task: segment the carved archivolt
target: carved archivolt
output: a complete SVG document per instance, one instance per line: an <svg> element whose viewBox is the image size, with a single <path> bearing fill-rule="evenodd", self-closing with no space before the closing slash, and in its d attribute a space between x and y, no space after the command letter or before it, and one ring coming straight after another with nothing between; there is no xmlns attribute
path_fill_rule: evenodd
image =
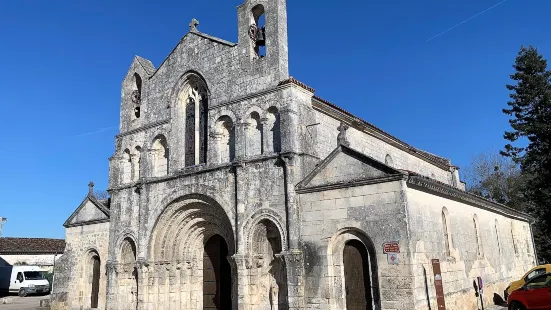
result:
<svg viewBox="0 0 551 310"><path fill-rule="evenodd" d="M157 262L181 262L194 261L195 259L202 258L204 245L209 238L215 235L219 235L223 237L228 245L230 253L235 253L233 231L229 219L221 207L211 204L212 199L202 199L198 197L178 200L169 205L160 216L152 234L150 246L150 261Z"/></svg>
<svg viewBox="0 0 551 310"><path fill-rule="evenodd" d="M245 235L245 239L246 249L252 249L251 238L254 232L254 230L257 224L264 220L268 220L272 222L278 230L281 237L281 241L282 251L288 251L287 238L287 234L285 229L283 225L284 221L283 219L275 210L267 208L263 208L258 210L247 220L245 222L243 226L243 231Z"/></svg>

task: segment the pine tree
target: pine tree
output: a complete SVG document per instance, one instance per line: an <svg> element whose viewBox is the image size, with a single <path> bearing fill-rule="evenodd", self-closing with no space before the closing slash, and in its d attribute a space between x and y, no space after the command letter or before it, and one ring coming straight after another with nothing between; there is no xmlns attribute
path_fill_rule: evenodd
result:
<svg viewBox="0 0 551 310"><path fill-rule="evenodd" d="M527 177L524 194L527 198L525 209L536 219L534 233L539 259L551 262L551 210L551 72L547 68L547 62L535 47L521 47L513 67L516 71L510 78L517 83L506 87L512 92L508 103L509 109L503 109L504 113L511 116L510 123L512 130L505 132L504 138L511 142L507 144L501 154L510 157L520 165L523 175ZM517 142L525 146L515 146L511 144Z"/></svg>

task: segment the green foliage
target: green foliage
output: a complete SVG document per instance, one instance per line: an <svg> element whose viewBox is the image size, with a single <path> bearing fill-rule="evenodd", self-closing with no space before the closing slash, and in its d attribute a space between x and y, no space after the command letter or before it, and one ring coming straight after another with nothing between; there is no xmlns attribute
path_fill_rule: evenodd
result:
<svg viewBox="0 0 551 310"><path fill-rule="evenodd" d="M551 72L547 68L547 61L538 52L536 48L531 47L521 47L513 67L516 72L509 77L517 83L506 86L511 91L508 109L502 109L505 114L511 116L509 122L513 130L505 132L504 138L512 143L507 144L501 154L510 158L520 165L521 171L525 179L524 192L526 199L525 210L536 218L535 229L535 236L539 257L551 262L551 242L549 238L551 234L551 84Z"/></svg>
<svg viewBox="0 0 551 310"><path fill-rule="evenodd" d="M467 191L495 202L503 204L516 209L523 209L523 205L525 200L523 193L524 179L519 166L509 158L501 156L498 151L491 151L486 153L481 153L473 158L470 165L465 170L462 177L466 182L468 186Z"/></svg>

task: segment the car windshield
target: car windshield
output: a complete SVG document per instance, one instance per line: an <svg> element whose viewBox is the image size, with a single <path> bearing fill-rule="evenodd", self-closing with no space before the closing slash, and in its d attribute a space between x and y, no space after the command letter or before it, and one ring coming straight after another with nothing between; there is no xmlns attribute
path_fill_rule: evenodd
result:
<svg viewBox="0 0 551 310"><path fill-rule="evenodd" d="M44 279L42 272L36 271L27 271L23 273L25 274L24 275L26 280L40 280Z"/></svg>

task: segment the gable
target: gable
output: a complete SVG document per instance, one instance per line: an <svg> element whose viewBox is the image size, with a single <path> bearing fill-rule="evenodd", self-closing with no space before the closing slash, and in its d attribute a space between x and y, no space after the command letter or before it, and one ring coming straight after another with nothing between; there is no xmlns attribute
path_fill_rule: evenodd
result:
<svg viewBox="0 0 551 310"><path fill-rule="evenodd" d="M105 222L109 221L109 213L107 209L99 202L91 197L87 197L81 204L77 209L65 223L64 225L65 227L78 226L97 223Z"/></svg>
<svg viewBox="0 0 551 310"><path fill-rule="evenodd" d="M376 182L388 181L402 178L402 173L372 158L343 145L339 145L336 149L313 170L303 181L299 183L298 188L314 188L339 185L346 186L362 185L369 181Z"/></svg>

